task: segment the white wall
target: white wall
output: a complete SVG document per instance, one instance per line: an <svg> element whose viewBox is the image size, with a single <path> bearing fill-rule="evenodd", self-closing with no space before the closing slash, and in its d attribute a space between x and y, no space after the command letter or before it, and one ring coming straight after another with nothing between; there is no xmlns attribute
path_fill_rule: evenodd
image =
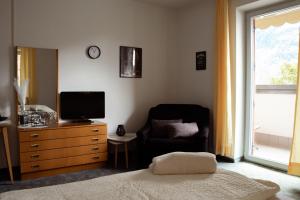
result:
<svg viewBox="0 0 300 200"><path fill-rule="evenodd" d="M182 8L178 12L177 39L177 69L173 83L177 88L171 95L172 101L178 103L198 104L210 109L211 123L213 120L214 88L215 49L215 1L208 0L195 3L190 6ZM206 51L207 61L206 70L196 70L196 51ZM211 126L210 139L209 138L211 150L209 151L213 151L213 126Z"/></svg>
<svg viewBox="0 0 300 200"><path fill-rule="evenodd" d="M15 63L14 60L14 56L15 48L13 48L12 26L11 15L12 15L11 8L11 0L0 0L0 25L1 29L0 40L0 98L0 114L2 115L11 117L13 123L15 123L15 110L13 109L15 104L15 98L12 84L15 71L14 68ZM18 148L16 139L17 137L16 130L14 126L9 128L9 138L11 153L13 156L13 163L16 164L18 159ZM2 137L0 137L0 167L7 167L6 162L4 154L4 147Z"/></svg>
<svg viewBox="0 0 300 200"><path fill-rule="evenodd" d="M106 92L106 117L104 121L108 123L110 133L114 132L118 123L125 123L128 131L135 131L144 123L149 107L161 103L194 103L203 105L213 110L215 50L215 1L210 0L200 1L190 6L178 10L174 10L140 2L135 0L91 0L87 1L77 0L15 0L14 15L14 34L12 34L11 0L2 0L0 7L1 39L0 66L0 111L9 115L14 112L14 93L11 85L15 68L13 58L14 52L12 45L59 49L59 91L72 90L76 91L85 90L102 90ZM234 33L231 37L233 43L234 61L233 81L239 86L235 92L236 107L234 108L239 120L235 122L237 134L236 138L238 151L235 157L239 157L243 154L244 128L243 119L244 100L238 98L245 94L245 84L244 41L244 35L235 35L235 32L242 31L244 27L244 18L245 12L252 9L256 6L264 6L281 0L231 0L231 22ZM137 46L143 48L143 79L119 79L119 45ZM195 71L195 55L196 51L207 51L207 69L203 71ZM86 57L85 51L88 45L99 45L103 51L100 59L92 60ZM12 129L11 142L13 151L14 165L18 163L18 145L16 131ZM252 3L257 3L257 5L246 7ZM241 51L241 54L235 55L235 51Z"/></svg>
<svg viewBox="0 0 300 200"><path fill-rule="evenodd" d="M15 0L15 41L16 45L59 49L59 91L90 91L97 90L106 92L106 117L103 121L108 122L109 133L115 132L117 124L126 124L127 131L136 131L144 121L149 107L166 101L167 95L168 59L169 61L168 49L169 35L173 33L172 26L174 13L170 10L130 0L91 0L87 1L77 0L53 0L49 1L29 0ZM120 45L143 47L143 79L127 79L119 78L119 49ZM85 51L88 45L98 45L102 51L101 59L93 60L88 58Z"/></svg>
<svg viewBox="0 0 300 200"><path fill-rule="evenodd" d="M214 40L215 36L215 1L209 1L202 1L189 7L186 7L178 11L178 50L177 48L178 56L178 65L176 83L178 89L176 94L172 97L177 101L181 103L193 103L202 105L213 110L214 82L215 48L215 44ZM196 70L196 63L195 59L197 51L206 51L207 57L207 63L206 70Z"/></svg>
<svg viewBox="0 0 300 200"><path fill-rule="evenodd" d="M14 91L12 84L15 69L14 50L12 46L18 46L59 49L59 91L71 90L75 91L88 90L98 90L106 92L106 117L103 121L107 122L109 133L115 132L117 124L126 124L127 131L136 131L145 121L149 108L159 103L172 102L167 99L170 94L169 88L175 88L172 81L176 71L176 37L176 14L174 10L132 0L91 0L87 1L77 0L53 0L49 1L31 0L15 0L13 18L11 11L11 0L2 0L0 6L1 39L0 56L0 113L15 119L15 112ZM120 45L143 47L143 79L119 79L119 49ZM15 127L11 127L10 138L12 152L13 164L17 166L19 161L18 152L18 141ZM99 45L102 52L101 59L91 60L86 55L86 48L90 45ZM0 167L5 167L4 162L0 161ZM10 26L14 25L14 29Z"/></svg>
<svg viewBox="0 0 300 200"><path fill-rule="evenodd" d="M11 67L13 63L12 62L12 40L11 17L11 9L10 0L4 0L0 1L0 11L1 15L0 20L1 33L0 42L0 71L1 69L0 78L0 103L1 101L0 108L0 114L6 116L11 114L11 112L10 107L12 103L11 101L12 93L10 92L12 88L11 82L11 77L13 73L13 71Z"/></svg>

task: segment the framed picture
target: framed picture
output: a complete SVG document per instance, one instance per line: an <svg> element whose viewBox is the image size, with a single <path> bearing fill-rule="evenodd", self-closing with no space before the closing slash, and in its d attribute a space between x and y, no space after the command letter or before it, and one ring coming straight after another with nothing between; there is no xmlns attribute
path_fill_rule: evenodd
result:
<svg viewBox="0 0 300 200"><path fill-rule="evenodd" d="M123 78L142 78L142 48L120 46L120 77Z"/></svg>
<svg viewBox="0 0 300 200"><path fill-rule="evenodd" d="M206 51L202 51L200 52L196 52L196 70L205 70L206 68Z"/></svg>

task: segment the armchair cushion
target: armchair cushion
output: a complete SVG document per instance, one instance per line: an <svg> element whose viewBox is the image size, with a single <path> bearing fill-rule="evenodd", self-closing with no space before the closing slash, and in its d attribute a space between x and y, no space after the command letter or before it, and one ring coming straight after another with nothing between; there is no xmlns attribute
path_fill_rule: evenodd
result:
<svg viewBox="0 0 300 200"><path fill-rule="evenodd" d="M190 137L196 135L199 131L197 123L193 122L191 123L171 123L167 125L166 126L167 132L169 136L169 138L188 137Z"/></svg>
<svg viewBox="0 0 300 200"><path fill-rule="evenodd" d="M160 120L152 119L152 123L151 137L156 138L168 138L169 136L168 130L166 126L172 123L182 123L182 119L163 120Z"/></svg>

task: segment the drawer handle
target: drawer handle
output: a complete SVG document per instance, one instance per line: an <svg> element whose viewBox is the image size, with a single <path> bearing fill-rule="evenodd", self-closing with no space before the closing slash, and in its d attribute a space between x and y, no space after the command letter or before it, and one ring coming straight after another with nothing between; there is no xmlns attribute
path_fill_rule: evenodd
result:
<svg viewBox="0 0 300 200"><path fill-rule="evenodd" d="M31 155L31 158L39 158L41 156L38 154L34 154L36 155Z"/></svg>
<svg viewBox="0 0 300 200"><path fill-rule="evenodd" d="M96 156L92 158L92 159L96 160L100 158L99 156Z"/></svg>
<svg viewBox="0 0 300 200"><path fill-rule="evenodd" d="M99 138L92 138L93 141L99 141Z"/></svg>
<svg viewBox="0 0 300 200"><path fill-rule="evenodd" d="M92 132L99 132L99 129L92 129Z"/></svg>
<svg viewBox="0 0 300 200"><path fill-rule="evenodd" d="M38 134L31 134L31 137L36 138L40 135Z"/></svg>
<svg viewBox="0 0 300 200"><path fill-rule="evenodd" d="M37 164L38 165L32 165L31 168L39 168L41 166Z"/></svg>
<svg viewBox="0 0 300 200"><path fill-rule="evenodd" d="M39 147L39 144L32 144L31 146L32 148L36 148Z"/></svg>
<svg viewBox="0 0 300 200"><path fill-rule="evenodd" d="M92 150L99 150L99 147L93 147Z"/></svg>

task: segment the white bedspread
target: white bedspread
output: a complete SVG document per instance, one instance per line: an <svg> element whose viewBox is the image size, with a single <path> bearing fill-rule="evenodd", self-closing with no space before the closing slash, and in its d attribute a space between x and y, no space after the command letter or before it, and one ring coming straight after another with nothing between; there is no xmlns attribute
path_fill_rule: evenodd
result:
<svg viewBox="0 0 300 200"><path fill-rule="evenodd" d="M97 200L101 199L106 200L201 200L235 200L239 199L248 200L264 200L274 196L279 189L277 185L270 182L256 181L239 174L225 170L219 169L216 173L212 174L173 175L153 175L148 169L142 170L96 178L89 180L65 184L25 190L13 191L0 194L0 200Z"/></svg>

